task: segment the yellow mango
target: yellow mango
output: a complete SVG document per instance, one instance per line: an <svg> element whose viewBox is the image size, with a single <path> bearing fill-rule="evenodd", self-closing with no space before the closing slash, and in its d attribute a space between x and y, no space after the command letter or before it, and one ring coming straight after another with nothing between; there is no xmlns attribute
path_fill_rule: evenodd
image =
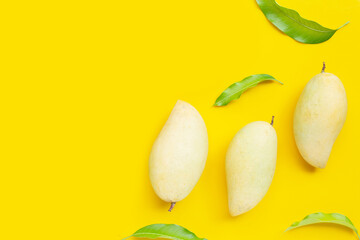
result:
<svg viewBox="0 0 360 240"><path fill-rule="evenodd" d="M204 169L208 152L208 138L206 126L199 112L192 106L188 103L179 100L176 104L155 142L152 148L149 161L149 171L151 183L156 194L163 200L171 203L170 212L176 203L182 200L192 191L198 181Z"/></svg>
<svg viewBox="0 0 360 240"><path fill-rule="evenodd" d="M242 128L235 136L229 146L226 157L226 174L228 193L228 200L230 215L235 216L242 214L252 209L260 202L267 192L271 184L275 172L277 153L277 137L275 129L268 122L258 121L249 124Z"/></svg>
<svg viewBox="0 0 360 240"><path fill-rule="evenodd" d="M293 126L296 144L303 158L311 165L317 168L325 168L329 158L333 145L345 122L347 111L347 102L346 93L343 85L339 78L333 74L324 72L325 64L322 72L315 76L308 82L299 99L295 110Z"/></svg>

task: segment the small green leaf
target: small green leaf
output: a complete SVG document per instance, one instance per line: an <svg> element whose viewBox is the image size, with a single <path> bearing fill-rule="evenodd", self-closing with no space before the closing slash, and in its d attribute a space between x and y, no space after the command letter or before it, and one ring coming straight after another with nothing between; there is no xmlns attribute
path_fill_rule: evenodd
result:
<svg viewBox="0 0 360 240"><path fill-rule="evenodd" d="M268 20L273 24L280 30L292 38L302 43L313 44L325 42L333 36L337 30L348 24L348 22L342 26L335 30L324 27L317 23L303 18L296 11L281 6L277 4L275 0L256 0L260 8Z"/></svg>
<svg viewBox="0 0 360 240"><path fill-rule="evenodd" d="M198 238L195 234L184 228L178 225L172 224L154 224L142 228L137 231L132 235L128 237L123 239L124 240L131 237L146 238L152 239L161 238L173 240L207 240L203 238Z"/></svg>
<svg viewBox="0 0 360 240"><path fill-rule="evenodd" d="M320 223L331 223L341 225L349 228L353 230L357 235L360 240L360 237L357 230L353 224L350 220L350 219L345 216L341 214L335 213L329 213L329 214L318 212L320 213L314 213L307 216L302 220L298 222L293 223L286 231L292 230L292 229L308 225Z"/></svg>
<svg viewBox="0 0 360 240"><path fill-rule="evenodd" d="M216 100L214 106L224 106L226 105L233 100L235 100L239 98L242 94L244 92L248 89L256 86L258 83L269 80L273 80L283 84L283 83L277 80L273 77L269 75L265 74L255 74L257 75L252 75L247 77L241 81L235 83L228 87Z"/></svg>

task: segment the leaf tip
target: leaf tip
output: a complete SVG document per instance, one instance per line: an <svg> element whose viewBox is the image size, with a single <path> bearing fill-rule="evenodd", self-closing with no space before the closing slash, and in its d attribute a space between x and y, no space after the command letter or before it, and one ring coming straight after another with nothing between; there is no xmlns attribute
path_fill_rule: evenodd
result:
<svg viewBox="0 0 360 240"><path fill-rule="evenodd" d="M346 23L336 29L336 31L344 27L350 23L350 21L347 21Z"/></svg>
<svg viewBox="0 0 360 240"><path fill-rule="evenodd" d="M227 105L222 103L223 102L217 101L213 104L213 107L219 107Z"/></svg>

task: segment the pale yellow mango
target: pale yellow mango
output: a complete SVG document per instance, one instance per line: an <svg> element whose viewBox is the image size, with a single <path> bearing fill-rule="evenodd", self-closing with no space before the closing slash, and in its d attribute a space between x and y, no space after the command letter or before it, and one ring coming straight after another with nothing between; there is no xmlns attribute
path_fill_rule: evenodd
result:
<svg viewBox="0 0 360 240"><path fill-rule="evenodd" d="M325 168L329 158L333 145L345 122L347 111L347 102L346 93L343 85L339 78L330 73L322 72L314 77L308 82L299 99L295 110L293 126L296 144L303 158L311 165L318 168Z"/></svg>
<svg viewBox="0 0 360 240"><path fill-rule="evenodd" d="M228 200L230 215L235 216L239 215L248 211L255 207L263 198L267 192L271 184L275 172L277 153L277 136L274 128L268 122L258 121L249 124L242 128L235 136L229 146L226 157L226 174L228 193Z"/></svg>
<svg viewBox="0 0 360 240"><path fill-rule="evenodd" d="M187 103L179 100L173 109L168 119L156 140L152 148L149 161L149 172L152 185L156 193L162 200L172 203L170 211L175 203L184 199L192 190L198 181L204 169L208 152L208 138L206 126L200 114L194 107Z"/></svg>

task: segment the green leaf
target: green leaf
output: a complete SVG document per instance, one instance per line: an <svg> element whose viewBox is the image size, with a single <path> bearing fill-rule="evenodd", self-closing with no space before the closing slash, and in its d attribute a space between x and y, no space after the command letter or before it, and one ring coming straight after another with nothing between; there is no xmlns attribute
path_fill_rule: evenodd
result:
<svg viewBox="0 0 360 240"><path fill-rule="evenodd" d="M281 6L277 4L275 0L256 0L260 8L268 20L273 24L280 30L292 38L302 43L312 44L321 43L331 38L335 33L338 30L347 24L348 22L342 26L335 30L326 28L315 22L303 18L295 11Z"/></svg>
<svg viewBox="0 0 360 240"><path fill-rule="evenodd" d="M302 220L298 222L293 223L286 231L292 230L292 229L308 225L320 223L331 223L341 225L349 228L353 230L357 235L360 240L360 237L357 230L353 224L350 220L350 219L345 216L341 214L335 213L329 213L329 214L318 212L320 213L314 213L307 216Z"/></svg>
<svg viewBox="0 0 360 240"><path fill-rule="evenodd" d="M173 240L207 240L203 238L198 238L195 234L184 228L178 225L172 224L154 224L142 228L137 231L132 235L128 237L123 239L124 240L131 237L147 238L152 239L161 238Z"/></svg>
<svg viewBox="0 0 360 240"><path fill-rule="evenodd" d="M247 77L241 81L235 83L228 87L216 100L214 106L224 106L226 105L233 100L235 100L239 98L242 94L244 92L248 89L256 86L258 83L269 80L273 80L283 84L283 83L277 80L273 77L269 75L265 74L255 74L257 75L252 75Z"/></svg>

